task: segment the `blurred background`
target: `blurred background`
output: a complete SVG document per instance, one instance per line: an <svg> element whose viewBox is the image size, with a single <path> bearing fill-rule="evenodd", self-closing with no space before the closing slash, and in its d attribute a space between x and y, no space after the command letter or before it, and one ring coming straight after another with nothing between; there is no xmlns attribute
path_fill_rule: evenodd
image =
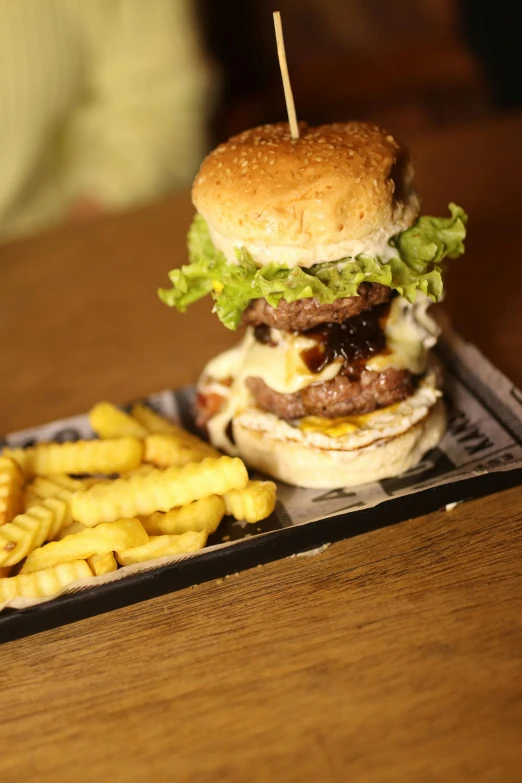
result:
<svg viewBox="0 0 522 783"><path fill-rule="evenodd" d="M200 0L201 17L207 45L223 73L223 93L214 121L214 132L220 139L248 126L280 119L286 115L274 41L271 10L282 11L287 54L298 115L312 124L357 118L375 120L406 137L428 126L440 126L478 118L519 102L521 71L516 53L518 30L508 25L508 3L483 0L287 0L213 3Z"/></svg>
<svg viewBox="0 0 522 783"><path fill-rule="evenodd" d="M203 155L215 144L250 126L285 119L286 113L273 31L272 10L282 12L288 61L298 116L311 124L367 118L382 124L409 144L427 130L478 121L518 108L522 102L522 80L518 52L522 15L520 4L499 0L216 0L11 0L0 0L0 241L27 235L61 222L83 221L161 198L164 194L188 187Z"/></svg>

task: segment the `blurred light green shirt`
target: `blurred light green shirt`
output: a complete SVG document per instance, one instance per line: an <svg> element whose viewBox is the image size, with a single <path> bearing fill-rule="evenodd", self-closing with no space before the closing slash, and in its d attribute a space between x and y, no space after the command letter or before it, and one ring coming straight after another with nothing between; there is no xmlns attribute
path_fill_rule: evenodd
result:
<svg viewBox="0 0 522 783"><path fill-rule="evenodd" d="M202 55L190 9L190 0L0 0L0 238L14 236L40 229L63 218L74 203L83 198L93 199L108 209L116 209L147 201L191 180L205 151L205 123L209 99L210 71Z"/></svg>

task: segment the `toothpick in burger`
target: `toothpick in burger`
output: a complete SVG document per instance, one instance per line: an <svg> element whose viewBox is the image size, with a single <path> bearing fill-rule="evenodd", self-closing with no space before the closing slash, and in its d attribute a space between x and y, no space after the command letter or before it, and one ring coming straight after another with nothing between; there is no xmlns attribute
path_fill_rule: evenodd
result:
<svg viewBox="0 0 522 783"><path fill-rule="evenodd" d="M268 125L243 132L218 147L204 160L193 186L192 197L197 212L188 235L190 263L169 273L173 288L159 291L163 302L182 311L206 294L214 299L214 312L227 329L246 329L238 345L208 362L198 383L197 414L214 446L243 458L247 464L275 478L302 487L332 488L361 484L396 475L414 466L442 437L446 424L440 373L431 353L439 332L426 308L442 298L445 261L462 254L468 216L453 203L448 218L421 216L409 153L389 133L369 123L351 122L313 127L300 123L300 138L292 138L287 124Z"/></svg>

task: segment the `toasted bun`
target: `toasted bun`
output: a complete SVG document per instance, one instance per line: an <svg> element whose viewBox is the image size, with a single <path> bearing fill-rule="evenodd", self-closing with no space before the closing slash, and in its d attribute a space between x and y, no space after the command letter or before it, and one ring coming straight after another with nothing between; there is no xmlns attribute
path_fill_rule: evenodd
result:
<svg viewBox="0 0 522 783"><path fill-rule="evenodd" d="M352 245L359 253L366 240L383 241L412 224L418 213L418 201L412 188L413 168L407 153L391 135L372 124L352 122L310 128L301 123L299 139L292 139L287 124L268 125L246 131L216 148L204 161L194 183L192 194L194 205L207 221L215 244L230 256L234 246L244 246L261 264L278 259L278 253L294 251L296 262L305 259L303 265L341 258L350 253Z"/></svg>
<svg viewBox="0 0 522 783"><path fill-rule="evenodd" d="M382 440L371 446L348 451L322 449L307 443L272 438L269 430L265 431L249 429L240 419L233 421L234 437L239 454L248 465L289 484L307 488L331 489L362 484L396 476L416 465L425 453L437 445L445 431L446 421L444 405L440 400L430 410L426 417L405 432L395 437Z"/></svg>

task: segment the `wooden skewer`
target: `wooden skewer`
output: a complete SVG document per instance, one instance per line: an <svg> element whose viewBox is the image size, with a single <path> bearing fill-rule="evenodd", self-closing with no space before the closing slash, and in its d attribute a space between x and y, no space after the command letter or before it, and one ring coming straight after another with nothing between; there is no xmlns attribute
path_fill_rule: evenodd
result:
<svg viewBox="0 0 522 783"><path fill-rule="evenodd" d="M283 84L286 105L289 121L291 136L295 139L299 138L299 132L292 90L290 82L286 57L280 12L276 11L273 14L279 61Z"/></svg>

